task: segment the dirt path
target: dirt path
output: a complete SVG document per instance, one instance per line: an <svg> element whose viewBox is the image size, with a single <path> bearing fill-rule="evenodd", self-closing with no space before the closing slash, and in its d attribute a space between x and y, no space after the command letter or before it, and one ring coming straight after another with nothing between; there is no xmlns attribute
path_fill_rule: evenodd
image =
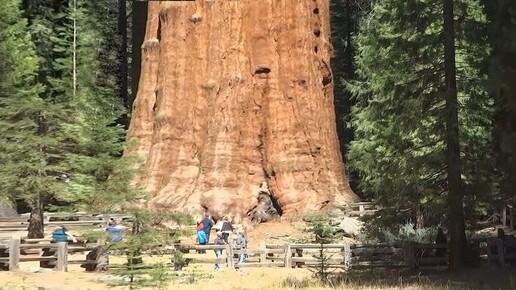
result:
<svg viewBox="0 0 516 290"><path fill-rule="evenodd" d="M249 247L256 247L262 242L269 244L275 244L284 243L290 241L296 240L307 236L307 234L302 231L307 225L303 222L293 222L285 224L278 220L260 224L254 226L248 230L248 235Z"/></svg>

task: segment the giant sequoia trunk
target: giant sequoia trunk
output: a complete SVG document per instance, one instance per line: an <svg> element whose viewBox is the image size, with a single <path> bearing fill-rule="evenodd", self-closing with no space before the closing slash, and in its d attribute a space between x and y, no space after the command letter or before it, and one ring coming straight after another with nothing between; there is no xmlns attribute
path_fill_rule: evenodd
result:
<svg viewBox="0 0 516 290"><path fill-rule="evenodd" d="M291 217L315 210L356 200L348 185L338 145L333 104L333 81L329 63L331 53L328 0L293 1L289 0L207 1L189 2L149 2L146 34L142 48L142 65L137 96L134 105L128 136L139 139L138 146L125 153L138 155L144 159L144 173L136 179L137 185L146 189L150 195L147 205L151 207L200 213L207 209L216 218L226 214L237 221L257 206L260 192L269 193L284 215Z"/></svg>

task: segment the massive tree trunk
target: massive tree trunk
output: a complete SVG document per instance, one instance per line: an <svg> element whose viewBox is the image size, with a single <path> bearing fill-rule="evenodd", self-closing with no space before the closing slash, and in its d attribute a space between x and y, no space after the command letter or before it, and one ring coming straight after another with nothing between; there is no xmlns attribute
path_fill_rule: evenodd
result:
<svg viewBox="0 0 516 290"><path fill-rule="evenodd" d="M443 0L443 11L444 25L443 29L444 43L444 61L446 92L445 96L446 110L446 143L447 147L446 154L447 175L448 189L448 220L450 240L450 258L449 265L451 269L455 269L460 268L465 257L467 246L465 231L464 208L463 204L464 196L461 175L459 135L458 104L457 94L456 73L454 25L454 0Z"/></svg>
<svg viewBox="0 0 516 290"><path fill-rule="evenodd" d="M142 49L142 65L137 96L134 105L128 136L138 139L139 145L125 153L139 155L144 161L144 173L136 179L137 185L147 190L150 195L147 205L151 207L200 213L207 209L215 218L227 215L238 221L257 205L260 192L268 192L285 216L294 217L307 212L357 200L347 182L337 139L333 101L333 79L329 64L331 53L328 0L302 1L273 0L235 1L206 1L189 2L149 2L146 33Z"/></svg>
<svg viewBox="0 0 516 290"><path fill-rule="evenodd" d="M130 48L131 57L130 66L131 95L129 96L128 109L130 114L138 89L139 77L141 69L141 51L140 47L144 40L145 34L145 26L147 19L147 14L148 2L138 1L130 1L131 13L131 19L130 23L131 27Z"/></svg>

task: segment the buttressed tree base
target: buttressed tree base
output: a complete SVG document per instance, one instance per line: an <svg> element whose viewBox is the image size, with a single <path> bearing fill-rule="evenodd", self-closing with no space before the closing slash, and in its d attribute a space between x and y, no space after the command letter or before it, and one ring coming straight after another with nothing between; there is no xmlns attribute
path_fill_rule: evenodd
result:
<svg viewBox="0 0 516 290"><path fill-rule="evenodd" d="M306 213L357 200L357 196L350 190L338 145L334 109L333 80L329 62L331 53L328 0L282 0L210 1L190 2L149 2L145 37L142 47L142 64L137 96L134 103L128 138L137 138L139 144L125 153L143 157L143 173L134 181L150 194L146 206L161 209L186 211L194 214L211 213L216 219L226 215L238 222L250 213L256 214L266 210L258 208L260 195L269 194L276 209L284 216L297 217Z"/></svg>

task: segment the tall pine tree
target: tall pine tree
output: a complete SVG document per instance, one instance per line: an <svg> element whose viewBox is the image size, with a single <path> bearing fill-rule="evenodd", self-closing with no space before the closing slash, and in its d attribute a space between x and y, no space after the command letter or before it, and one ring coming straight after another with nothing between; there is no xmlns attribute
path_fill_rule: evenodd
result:
<svg viewBox="0 0 516 290"><path fill-rule="evenodd" d="M364 19L358 39L357 73L363 82L350 82L349 86L356 95L356 104L352 110L352 123L356 134L348 156L352 166L364 176L361 185L365 191L373 192L379 203L392 209L383 212L382 220L385 226L411 220L422 226L426 223L434 225L444 221L441 217L446 215L449 226L462 222L460 216L450 215L451 210L463 212L463 205L459 199L452 208L446 198L466 194L466 203L473 205L481 205L491 197L487 193L493 193L492 155L490 149L490 131L489 122L492 116L492 102L481 83L487 79L482 71L488 52L485 46L485 17L478 2L467 0L455 1L455 16L458 20L454 32L456 52L456 73L452 73L457 79L457 137L460 144L451 144L448 128L450 98L446 98L447 87L445 73L450 55L445 56L443 2L438 0L427 1L419 0L400 1L386 0L375 4L371 14ZM457 165L453 181L460 184L452 189L450 169ZM454 155L446 154L448 145L454 145ZM468 216L476 214L474 206ZM461 163L457 162L460 154Z"/></svg>
<svg viewBox="0 0 516 290"><path fill-rule="evenodd" d="M30 36L27 32L27 22L23 17L20 7L20 1L11 0L0 3L1 24L0 35L0 52L3 65L0 104L0 133L2 137L0 143L0 161L2 165L0 169L0 189L3 195L15 199L23 199L32 206L29 229L29 238L43 237L43 201L63 191L65 184L64 180L66 167L64 163L65 137L61 125L68 113L66 104L56 91L48 85L56 78L48 78L49 67L58 66L56 62L44 60L38 57ZM52 37L47 28L47 23L37 21L33 22L33 28L43 36ZM54 47L41 47L38 51L47 50L51 54Z"/></svg>
<svg viewBox="0 0 516 290"><path fill-rule="evenodd" d="M484 7L489 19L488 39L493 49L491 55L489 65L489 76L488 85L489 91L493 97L496 109L494 121L494 144L496 160L496 167L499 177L500 202L499 205L502 206L506 203L514 202L516 182L516 72L516 2L509 0L484 0Z"/></svg>
<svg viewBox="0 0 516 290"><path fill-rule="evenodd" d="M43 209L49 203L64 202L76 209L83 208L105 211L121 208L125 203L134 200L136 193L130 185L132 160L120 158L124 144L124 129L116 123L124 112L123 104L118 97L117 84L117 70L108 66L112 64L117 68L117 50L110 47L110 35L115 35L115 47L118 42L116 25L111 25L111 18L102 16L94 2L77 0L27 0L23 2L24 14L20 10L18 1L10 1L5 4L2 35L7 40L2 42L2 93L0 121L2 125L0 133L4 136L1 142L3 166L0 170L3 195L15 199L21 199L29 203L32 208L28 237L43 237ZM111 1L112 6L117 10L117 1Z"/></svg>
<svg viewBox="0 0 516 290"><path fill-rule="evenodd" d="M63 199L67 200L77 209L104 212L120 210L126 203L135 200L137 193L130 184L133 172L130 165L135 161L129 157L121 157L124 148L125 128L116 122L125 114L124 100L119 97L119 92L125 88L119 86L117 66L118 52L115 45L122 41L117 35L116 16L114 19L101 14L108 12L115 14L117 1L109 1L105 4L112 5L99 12L98 6L90 1L76 0L76 4L71 12L76 25L76 68L77 80L76 97L72 102L77 111L72 122L66 126L67 134L74 145L68 156L68 163L72 174L70 186Z"/></svg>
<svg viewBox="0 0 516 290"><path fill-rule="evenodd" d="M367 15L371 8L371 0L332 0L330 3L332 34L332 44L334 48L334 56L331 62L332 72L336 80L334 90L335 100L334 100L337 119L337 131L339 138L341 152L346 157L349 145L353 137L352 129L349 125L352 100L350 91L346 88L345 83L341 80L351 80L355 78L355 65L356 45L354 41L354 37L358 31L360 22L364 15ZM357 172L348 169L350 185L355 192L359 190L356 186L359 180Z"/></svg>

